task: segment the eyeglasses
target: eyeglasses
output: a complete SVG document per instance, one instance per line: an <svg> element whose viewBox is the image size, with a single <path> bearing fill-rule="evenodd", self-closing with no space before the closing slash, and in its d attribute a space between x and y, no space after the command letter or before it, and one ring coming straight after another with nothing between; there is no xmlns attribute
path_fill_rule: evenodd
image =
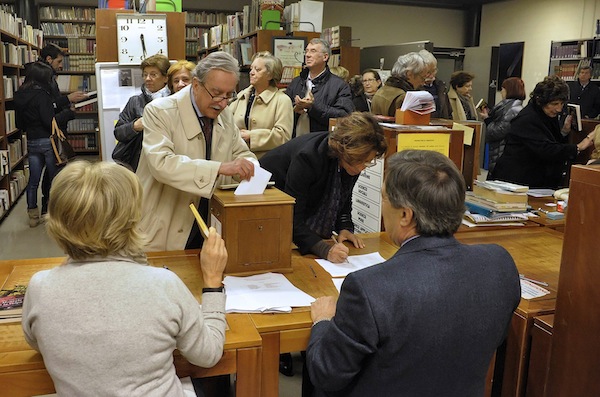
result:
<svg viewBox="0 0 600 397"><path fill-rule="evenodd" d="M373 83L377 81L376 79L365 79L361 81L364 83L362 84L366 84L369 83L367 84Z"/></svg>
<svg viewBox="0 0 600 397"><path fill-rule="evenodd" d="M363 164L365 168L369 168L373 167L377 165L377 157L374 157L371 161L367 162L366 162Z"/></svg>
<svg viewBox="0 0 600 397"><path fill-rule="evenodd" d="M312 54L321 53L326 54L324 53L326 52L322 51L316 49L312 48L311 49L307 49L304 51L304 55L308 54Z"/></svg>
<svg viewBox="0 0 600 397"><path fill-rule="evenodd" d="M161 76L161 74L153 72L149 73L143 73L142 75L143 79L149 78L153 80Z"/></svg>
<svg viewBox="0 0 600 397"><path fill-rule="evenodd" d="M213 102L217 103L221 102L225 100L229 103L233 102L237 97L235 92L230 94L229 96L218 96L214 95L208 90L204 84L204 83L200 82L200 84L210 96Z"/></svg>

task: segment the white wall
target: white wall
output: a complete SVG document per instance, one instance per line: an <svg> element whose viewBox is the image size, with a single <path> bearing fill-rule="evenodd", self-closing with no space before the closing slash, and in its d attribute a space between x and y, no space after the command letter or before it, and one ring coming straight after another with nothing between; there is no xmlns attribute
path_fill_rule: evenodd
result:
<svg viewBox="0 0 600 397"><path fill-rule="evenodd" d="M480 46L496 46L502 43L518 42L525 41L522 77L525 83L527 93L531 92L537 83L548 75L551 41L568 40L593 37L595 30L595 21L600 11L600 0L512 0L502 2L483 5Z"/></svg>
<svg viewBox="0 0 600 397"><path fill-rule="evenodd" d="M323 27L340 26L352 26L352 38L357 40L353 42L353 46L364 47L430 40L437 46L446 47L463 47L465 39L465 17L462 11L444 9L348 2L327 0L324 5Z"/></svg>

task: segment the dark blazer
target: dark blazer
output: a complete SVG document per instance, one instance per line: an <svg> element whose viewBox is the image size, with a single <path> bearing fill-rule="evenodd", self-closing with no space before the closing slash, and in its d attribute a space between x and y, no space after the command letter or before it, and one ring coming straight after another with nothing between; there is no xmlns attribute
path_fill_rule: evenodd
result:
<svg viewBox="0 0 600 397"><path fill-rule="evenodd" d="M578 80L576 81L567 83L570 89L570 102L572 103L579 104L581 108L581 114L582 118L596 118L600 112L600 89L596 83L590 81L585 87L582 87Z"/></svg>
<svg viewBox="0 0 600 397"><path fill-rule="evenodd" d="M313 80L314 85L312 91L314 98L314 103L308 111L310 123L310 132L325 131L329 130L329 119L341 117L349 115L354 109L350 87L344 80L332 74L326 65L326 69L320 76ZM286 90L286 94L290 97L293 104L295 101L295 96L305 97L307 90L306 84L309 72L308 69L304 69L299 76L294 79L289 85ZM299 114L294 112L294 128L292 137L296 137L296 126Z"/></svg>
<svg viewBox="0 0 600 397"><path fill-rule="evenodd" d="M284 191L296 199L293 218L293 240L302 255L308 253L313 246L324 238L313 231L306 225L306 220L317 211L322 198L326 191L330 191L329 178L331 168L338 168L338 159L329 156L328 131L305 134L269 151L259 160L262 167L273 174L271 180L275 182L276 187ZM343 184L350 189L347 200L340 206L336 223L336 232L344 229L354 232L354 227L351 217L352 204L351 199L351 191L358 177L348 175L342 167L340 171L342 179L348 182Z"/></svg>
<svg viewBox="0 0 600 397"><path fill-rule="evenodd" d="M454 238L419 237L403 245L392 258L382 264L349 274L343 283L334 320L320 322L313 327L307 351L307 367L318 396L479 397L483 395L486 373L495 350L504 340L513 312L520 300L520 287L518 271L509 253L499 245L463 245Z"/></svg>
<svg viewBox="0 0 600 397"><path fill-rule="evenodd" d="M544 113L543 109L530 100L528 104L511 122L511 127L506 139L506 144L503 154L498 160L489 178L530 186L530 188L549 188L556 189L562 185L563 174L566 172L568 164L577 158L577 145L567 143L568 137L562 136L560 123L557 117L551 118Z"/></svg>
<svg viewBox="0 0 600 397"><path fill-rule="evenodd" d="M113 152L113 159L128 163L134 172L137 170L142 148L143 132L138 132L134 130L133 126L136 120L143 116L143 112L146 105L152 101L152 97L146 93L144 88L142 88L142 93L134 96L130 97L126 105L120 114L119 119L114 128L114 134L118 142ZM128 160L120 158L117 154L126 149L128 152Z"/></svg>

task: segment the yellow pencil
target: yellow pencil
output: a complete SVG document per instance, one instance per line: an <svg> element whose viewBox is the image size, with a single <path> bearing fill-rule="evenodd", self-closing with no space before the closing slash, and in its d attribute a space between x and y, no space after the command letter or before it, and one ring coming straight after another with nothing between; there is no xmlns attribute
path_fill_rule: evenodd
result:
<svg viewBox="0 0 600 397"><path fill-rule="evenodd" d="M209 231L209 230L206 224L198 212L194 204L192 202L189 206L191 210L194 215L199 226L201 232L204 238L204 239L208 239Z"/></svg>

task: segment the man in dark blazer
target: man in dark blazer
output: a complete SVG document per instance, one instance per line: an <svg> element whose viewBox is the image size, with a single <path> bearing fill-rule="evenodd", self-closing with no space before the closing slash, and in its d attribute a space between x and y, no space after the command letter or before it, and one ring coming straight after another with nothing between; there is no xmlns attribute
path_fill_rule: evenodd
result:
<svg viewBox="0 0 600 397"><path fill-rule="evenodd" d="M513 312L520 300L519 276L513 260L507 251L498 245L462 245L453 236L460 225L464 210L465 184L460 172L448 158L436 152L410 150L397 153L388 159L382 210L387 233L400 248L392 258L382 264L352 273L344 281L337 304L332 296L319 298L312 306L311 312L314 323L306 356L306 365L317 396L478 397L483 396L486 373L494 352L504 339Z"/></svg>

